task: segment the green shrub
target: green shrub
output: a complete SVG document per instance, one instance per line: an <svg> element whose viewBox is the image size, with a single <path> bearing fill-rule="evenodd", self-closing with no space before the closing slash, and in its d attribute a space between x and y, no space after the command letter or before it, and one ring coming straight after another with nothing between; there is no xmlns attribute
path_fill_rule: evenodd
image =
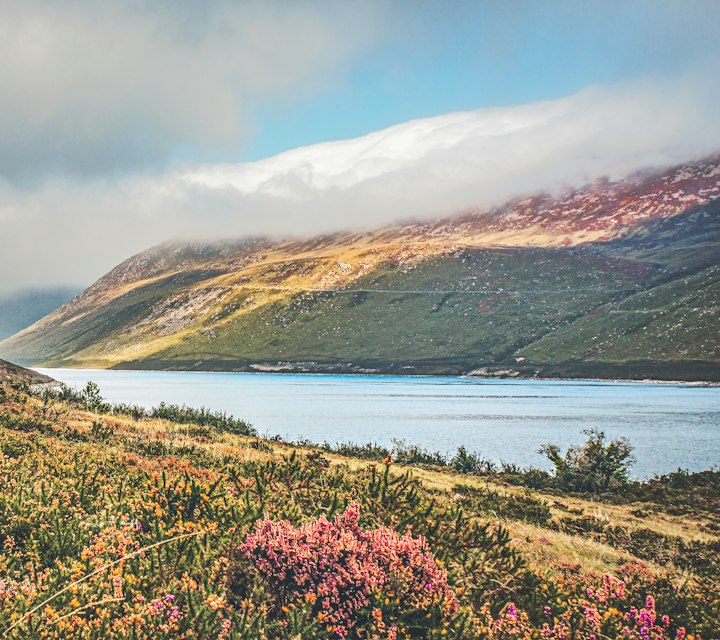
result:
<svg viewBox="0 0 720 640"><path fill-rule="evenodd" d="M485 460L476 453L467 451L465 447L461 445L458 449L455 455L450 462L450 466L456 471L463 474L476 473L491 473L497 470L492 461Z"/></svg>
<svg viewBox="0 0 720 640"><path fill-rule="evenodd" d="M563 457L557 445L549 444L542 447L539 452L546 455L555 467L555 482L558 488L568 491L597 493L595 494L614 492L624 488L628 483L628 469L633 463L632 448L625 438L614 439L606 444L604 432L596 430L587 430L588 439L583 445L570 447Z"/></svg>

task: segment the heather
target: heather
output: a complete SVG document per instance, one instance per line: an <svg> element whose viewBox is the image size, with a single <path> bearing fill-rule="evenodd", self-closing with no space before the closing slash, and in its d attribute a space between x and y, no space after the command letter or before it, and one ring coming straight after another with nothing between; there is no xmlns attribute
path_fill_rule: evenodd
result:
<svg viewBox="0 0 720 640"><path fill-rule="evenodd" d="M36 397L2 387L0 396L0 629L9 639L218 638L285 640L292 638L577 638L720 638L720 586L718 582L718 473L676 474L647 483L629 483L622 491L599 494L520 486L520 470L470 471L407 461L400 464L382 450L362 459L319 448L268 441L174 411L162 416L104 407L99 393L84 398ZM683 510L681 492L692 496Z"/></svg>

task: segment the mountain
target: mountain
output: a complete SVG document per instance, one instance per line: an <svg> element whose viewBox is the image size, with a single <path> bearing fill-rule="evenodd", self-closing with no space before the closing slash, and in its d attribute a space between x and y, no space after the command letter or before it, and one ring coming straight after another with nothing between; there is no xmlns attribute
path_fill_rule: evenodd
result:
<svg viewBox="0 0 720 640"><path fill-rule="evenodd" d="M42 289L27 289L9 294L0 295L0 340L12 335L31 325L38 320L59 307L80 292L80 288L72 287L58 287Z"/></svg>
<svg viewBox="0 0 720 640"><path fill-rule="evenodd" d="M720 156L661 170L640 172L618 180L605 179L582 188L515 199L503 205L426 223L397 224L366 233L339 233L302 240L275 241L259 238L211 244L165 244L124 261L81 294L28 329L0 343L0 354L20 362L56 366L214 370L325 371L623 377L720 380L719 312L720 306Z"/></svg>

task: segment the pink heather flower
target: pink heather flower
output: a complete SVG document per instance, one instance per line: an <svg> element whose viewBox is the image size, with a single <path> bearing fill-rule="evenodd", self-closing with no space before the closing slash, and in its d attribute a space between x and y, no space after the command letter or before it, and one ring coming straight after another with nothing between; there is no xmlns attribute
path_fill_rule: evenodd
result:
<svg viewBox="0 0 720 640"><path fill-rule="evenodd" d="M360 513L359 505L351 505L346 512L329 521L323 516L295 527L287 521L260 520L240 550L252 561L259 573L265 577L276 594L280 605L311 597L341 638L356 625L358 611L371 607L375 597L391 590L393 603L400 608L422 610L442 603L447 615L457 611L458 603L448 584L446 572L438 566L424 539L413 537L409 532L401 536L384 526L364 531L358 524Z"/></svg>
<svg viewBox="0 0 720 640"><path fill-rule="evenodd" d="M122 586L123 582L121 577L117 575L113 577L113 598L122 598Z"/></svg>
<svg viewBox="0 0 720 640"><path fill-rule="evenodd" d="M602 620L601 616L597 609L593 606L594 607L587 607L585 610L585 617L588 623L593 629L598 630L600 629L601 620Z"/></svg>
<svg viewBox="0 0 720 640"><path fill-rule="evenodd" d="M231 619L225 619L222 624L221 630L218 635L217 640L223 640L228 637L231 629L232 623Z"/></svg>

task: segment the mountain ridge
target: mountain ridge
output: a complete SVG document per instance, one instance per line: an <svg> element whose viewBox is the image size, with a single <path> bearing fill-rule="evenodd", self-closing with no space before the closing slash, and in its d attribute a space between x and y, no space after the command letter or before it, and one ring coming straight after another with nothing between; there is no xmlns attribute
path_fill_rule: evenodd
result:
<svg viewBox="0 0 720 640"><path fill-rule="evenodd" d="M659 171L636 173L620 181L602 180L582 188L515 199L500 207L474 211L433 221L391 225L369 232L340 232L312 238L276 240L259 238L220 242L160 245L124 261L73 300L28 329L0 343L0 353L24 363L45 365L230 370L340 370L353 372L466 373L486 368L522 375L558 375L560 369L616 371L618 377L632 377L633 369L673 372L692 380L694 367L705 378L720 379L720 355L712 328L700 341L707 349L674 345L682 336L668 333L662 359L643 364L616 354L610 362L575 344L589 339L580 328L608 309L616 342L631 326L617 322L624 309L612 307L640 293L685 280L720 263L720 157L716 156ZM715 279L710 270L706 309L715 309ZM672 290L691 305L686 282ZM550 336L566 335L562 350ZM547 355L552 343L562 359ZM688 317L698 313L688 306Z"/></svg>

